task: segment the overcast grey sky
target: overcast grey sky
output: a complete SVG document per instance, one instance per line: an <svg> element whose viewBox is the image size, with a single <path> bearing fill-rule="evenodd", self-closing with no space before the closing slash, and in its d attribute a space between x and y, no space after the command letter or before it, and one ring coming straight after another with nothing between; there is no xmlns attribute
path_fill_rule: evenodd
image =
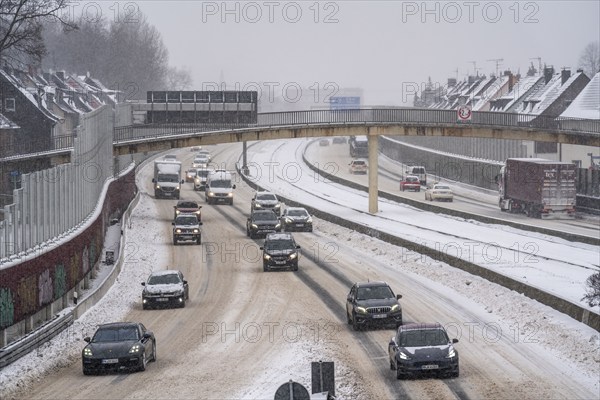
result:
<svg viewBox="0 0 600 400"><path fill-rule="evenodd" d="M580 54L587 44L600 38L600 1L458 1L454 2L388 1L265 1L246 2L228 1L154 1L134 2L160 32L169 51L171 64L191 70L196 89L224 79L230 86L236 83L242 88L254 82L274 82L270 88L279 95L284 87L297 84L314 88L305 96L324 95L331 87L328 82L343 87L358 87L364 90L362 103L366 105L399 105L414 87L423 85L430 75L434 82L445 83L448 77L464 78L468 73L474 74L474 60L480 73L488 74L496 72L496 63L488 60L501 59L500 70L508 69L525 74L530 63L539 64L537 58L559 70L563 67L576 68Z"/></svg>

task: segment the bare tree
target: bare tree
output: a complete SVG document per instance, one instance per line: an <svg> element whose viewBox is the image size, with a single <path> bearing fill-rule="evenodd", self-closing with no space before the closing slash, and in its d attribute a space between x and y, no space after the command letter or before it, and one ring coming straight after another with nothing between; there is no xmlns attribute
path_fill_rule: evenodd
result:
<svg viewBox="0 0 600 400"><path fill-rule="evenodd" d="M585 296L580 300L587 302L590 307L600 306L600 272L591 275L587 278L586 283L587 287Z"/></svg>
<svg viewBox="0 0 600 400"><path fill-rule="evenodd" d="M178 91L191 89L193 85L193 80L190 71L187 69L174 67L170 67L168 71L166 84L169 90L174 90Z"/></svg>
<svg viewBox="0 0 600 400"><path fill-rule="evenodd" d="M76 29L76 25L68 19L68 15L63 13L69 0L0 0L0 62L19 65L31 60L39 63L46 51L42 35L42 21L47 20L53 21L69 29Z"/></svg>
<svg viewBox="0 0 600 400"><path fill-rule="evenodd" d="M579 68L582 68L588 77L592 78L596 73L600 72L600 45L598 41L596 41L588 44L583 50L579 59Z"/></svg>

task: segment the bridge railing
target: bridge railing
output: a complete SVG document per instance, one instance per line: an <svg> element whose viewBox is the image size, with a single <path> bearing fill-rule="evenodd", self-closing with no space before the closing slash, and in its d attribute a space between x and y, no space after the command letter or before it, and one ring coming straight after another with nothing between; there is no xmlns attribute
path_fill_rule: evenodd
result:
<svg viewBox="0 0 600 400"><path fill-rule="evenodd" d="M456 110L419 109L415 108L394 108L388 109L315 110L265 113L258 113L256 124L236 123L206 123L200 124L177 122L154 124L138 124L118 127L114 127L114 143L118 144L126 141L182 135L212 131L279 126L286 126L316 124L389 124L398 124L432 126L440 125L457 126L469 125L476 126L488 126L502 128L526 128L589 134L600 134L600 120L569 118L557 118L514 113L494 112L473 112L471 121L459 123ZM25 141L3 142L0 146L0 158L34 153L40 149L55 150L72 148L74 135L63 135L42 142L34 141Z"/></svg>

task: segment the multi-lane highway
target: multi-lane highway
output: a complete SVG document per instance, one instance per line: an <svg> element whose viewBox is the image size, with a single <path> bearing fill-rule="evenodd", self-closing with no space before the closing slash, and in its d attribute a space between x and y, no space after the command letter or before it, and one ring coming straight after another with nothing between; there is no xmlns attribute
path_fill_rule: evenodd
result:
<svg viewBox="0 0 600 400"><path fill-rule="evenodd" d="M376 399L409 398L417 399L542 398L596 398L598 391L598 362L593 360L598 344L589 338L595 331L529 299L453 268L427 261L388 244L321 221L315 221L315 232L294 234L302 249L299 272L263 273L259 247L263 241L246 238L245 229L253 190L238 178L233 206L204 204L204 196L185 184L182 197L202 201L203 245L172 246L170 222L175 201L152 199L151 166L141 169L138 179L142 196L132 218L127 259L117 289L127 293L109 293L108 298L129 302L130 309L122 320L142 321L157 337L158 361L142 373L83 376L78 351L83 347L81 341L73 343L65 364L18 392L18 398L271 398L277 387L291 378L309 386L310 361L335 361L338 394L345 398ZM438 321L460 340L456 347L460 353L461 377L454 379L418 379L398 382L389 367L386 347L394 331L383 329L355 332L346 324L345 299L352 282L378 279L387 281L402 298L405 323ZM140 283L151 269L169 268L181 268L190 284L190 300L184 309L142 310ZM277 173L268 178L266 166L260 184L281 187L286 196L307 189L341 214L349 213L344 198L356 208L349 192L338 192L338 200L323 185L284 187L295 180ZM264 167L265 162L297 162L297 152L272 141L251 146L251 160ZM231 170L238 161L241 145L211 147L214 162ZM184 150L177 153L184 166L190 164L194 153ZM104 314L111 303L98 304ZM440 216L439 226L449 222ZM299 166L306 176L312 173ZM562 240L555 245L568 246ZM383 213L391 213L385 205Z"/></svg>

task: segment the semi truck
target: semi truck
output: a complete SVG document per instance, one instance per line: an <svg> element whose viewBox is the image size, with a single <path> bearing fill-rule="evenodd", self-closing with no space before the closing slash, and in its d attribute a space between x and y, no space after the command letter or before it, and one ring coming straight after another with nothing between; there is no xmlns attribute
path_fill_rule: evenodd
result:
<svg viewBox="0 0 600 400"><path fill-rule="evenodd" d="M181 185L185 182L181 178L181 162L168 160L154 160L154 177L152 180L154 187L155 199L164 198L180 199L180 193Z"/></svg>
<svg viewBox="0 0 600 400"><path fill-rule="evenodd" d="M501 211L523 213L531 217L544 219L559 218L574 218L575 214L576 190L576 167L573 163L560 162L537 158L508 158L496 179L499 187L499 206Z"/></svg>

